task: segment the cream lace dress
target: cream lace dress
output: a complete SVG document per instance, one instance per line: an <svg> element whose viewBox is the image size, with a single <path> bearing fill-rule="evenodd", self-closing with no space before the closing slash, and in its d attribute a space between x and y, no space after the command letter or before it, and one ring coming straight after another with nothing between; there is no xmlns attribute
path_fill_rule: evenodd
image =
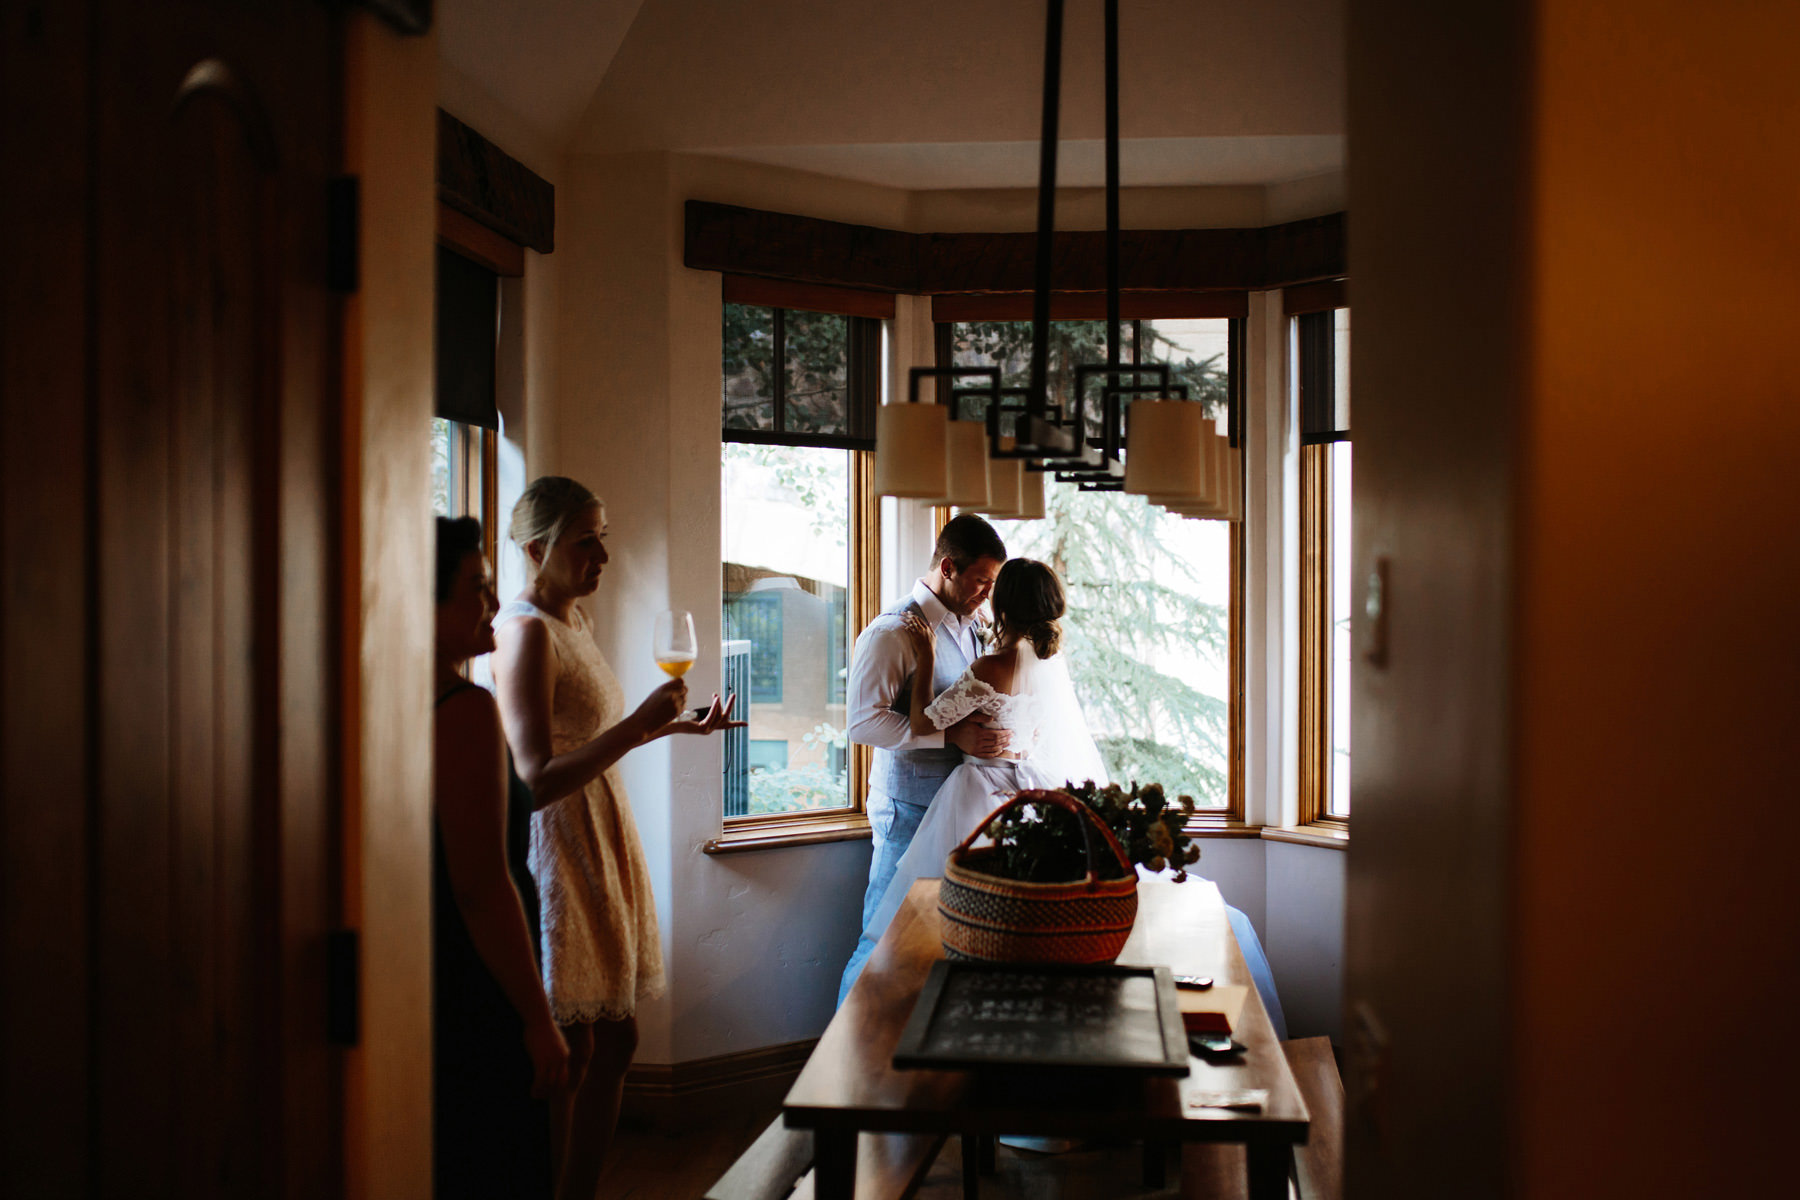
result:
<svg viewBox="0 0 1800 1200"><path fill-rule="evenodd" d="M635 822L615 764L575 793L533 814L530 865L540 891L542 914L542 960L546 989L554 1017L560 1025L622 1019L634 1014L637 1002L663 994L664 970L652 890ZM500 609L495 624L514 619L541 620L547 628L558 660L551 712L551 753L560 755L578 747L626 716L623 691L596 643L578 606L567 624L523 601L513 599Z"/></svg>

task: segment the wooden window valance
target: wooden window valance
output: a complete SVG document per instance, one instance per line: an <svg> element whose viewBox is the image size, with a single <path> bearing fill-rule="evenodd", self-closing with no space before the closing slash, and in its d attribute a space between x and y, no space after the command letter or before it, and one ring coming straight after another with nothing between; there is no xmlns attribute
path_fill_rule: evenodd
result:
<svg viewBox="0 0 1800 1200"><path fill-rule="evenodd" d="M893 319L897 307L894 294L744 276L726 275L722 281L724 302L882 319Z"/></svg>
<svg viewBox="0 0 1800 1200"><path fill-rule="evenodd" d="M1128 320L1179 318L1241 318L1248 315L1248 293L1241 291L1173 291L1125 292L1120 295L1121 319ZM1033 297L1032 293L941 294L932 297L932 318L935 322L1018 321L1033 319ZM1050 315L1052 320L1103 320L1107 317L1105 292L1060 292L1052 294Z"/></svg>
<svg viewBox="0 0 1800 1200"><path fill-rule="evenodd" d="M439 203L523 247L547 254L554 250L555 201L554 186L453 116L439 108L438 117L436 171Z"/></svg>
<svg viewBox="0 0 1800 1200"><path fill-rule="evenodd" d="M962 293L1028 293L1034 288L1035 233L913 233L693 200L686 202L684 263L691 269L855 290L935 296ZM1279 225L1245 229L1127 230L1120 234L1121 287L1128 291L1243 292L1342 278L1347 272L1344 213ZM1103 232L1069 231L1055 234L1055 287L1060 291L1102 293L1106 287Z"/></svg>
<svg viewBox="0 0 1800 1200"><path fill-rule="evenodd" d="M1283 314L1290 316L1329 311L1349 306L1348 282L1345 278L1299 285L1286 288L1283 293Z"/></svg>

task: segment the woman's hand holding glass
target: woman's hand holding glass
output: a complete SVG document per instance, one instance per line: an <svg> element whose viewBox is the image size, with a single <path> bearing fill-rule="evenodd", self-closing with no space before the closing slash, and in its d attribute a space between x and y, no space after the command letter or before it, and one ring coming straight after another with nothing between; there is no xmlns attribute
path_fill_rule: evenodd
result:
<svg viewBox="0 0 1800 1200"><path fill-rule="evenodd" d="M697 642L691 613L684 610L667 610L657 616L653 641L653 655L658 666L672 677L672 682L657 688L638 710L651 738L677 733L706 735L723 728L745 727L747 722L730 720L736 698L734 694L722 701L716 692L708 709L687 714L685 708L688 691L681 679L697 659Z"/></svg>

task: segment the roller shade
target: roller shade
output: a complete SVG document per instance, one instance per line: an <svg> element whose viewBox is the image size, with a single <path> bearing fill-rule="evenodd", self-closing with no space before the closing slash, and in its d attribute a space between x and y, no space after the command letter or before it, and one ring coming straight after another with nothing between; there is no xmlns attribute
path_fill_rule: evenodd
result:
<svg viewBox="0 0 1800 1200"><path fill-rule="evenodd" d="M1340 388L1336 349L1335 311L1309 312L1297 317L1300 429L1302 445L1308 445L1350 440L1350 419L1348 387Z"/></svg>
<svg viewBox="0 0 1800 1200"><path fill-rule="evenodd" d="M437 417L498 431L500 423L495 400L498 278L495 272L445 247L437 249L435 345Z"/></svg>

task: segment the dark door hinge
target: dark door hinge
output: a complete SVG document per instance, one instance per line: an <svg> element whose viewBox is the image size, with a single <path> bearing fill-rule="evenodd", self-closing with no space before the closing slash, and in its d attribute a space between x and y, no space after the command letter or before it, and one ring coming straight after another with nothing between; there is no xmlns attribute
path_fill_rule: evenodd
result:
<svg viewBox="0 0 1800 1200"><path fill-rule="evenodd" d="M327 184L327 258L326 269L327 285L332 291L342 294L352 294L358 290L360 266L360 217L359 178L353 175L331 177Z"/></svg>
<svg viewBox="0 0 1800 1200"><path fill-rule="evenodd" d="M338 929L327 934L326 1030L328 1039L335 1044L347 1047L357 1046L360 1038L360 950L358 930Z"/></svg>

